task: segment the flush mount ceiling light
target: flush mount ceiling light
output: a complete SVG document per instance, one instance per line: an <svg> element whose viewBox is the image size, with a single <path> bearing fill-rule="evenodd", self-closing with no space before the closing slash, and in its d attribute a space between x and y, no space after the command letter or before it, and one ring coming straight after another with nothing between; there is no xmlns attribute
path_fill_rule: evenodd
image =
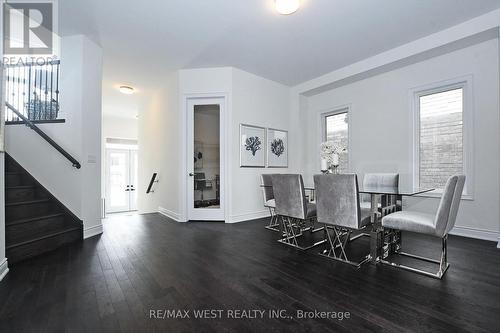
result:
<svg viewBox="0 0 500 333"><path fill-rule="evenodd" d="M121 93L125 94L130 95L134 93L134 89L132 87L128 86L120 86L119 89Z"/></svg>
<svg viewBox="0 0 500 333"><path fill-rule="evenodd" d="M284 15L288 15L293 13L297 11L300 5L300 0L275 0L275 5L276 11L280 14Z"/></svg>

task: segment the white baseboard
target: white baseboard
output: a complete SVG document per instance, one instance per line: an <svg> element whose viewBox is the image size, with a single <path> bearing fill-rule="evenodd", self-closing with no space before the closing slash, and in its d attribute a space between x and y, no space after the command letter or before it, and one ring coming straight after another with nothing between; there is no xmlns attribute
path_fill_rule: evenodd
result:
<svg viewBox="0 0 500 333"><path fill-rule="evenodd" d="M264 210L260 211L254 212L240 214L232 215L229 222L228 220L227 223L237 223L257 219L268 217L270 216L270 214L269 210Z"/></svg>
<svg viewBox="0 0 500 333"><path fill-rule="evenodd" d="M180 222L186 222L182 220L180 214L167 209L162 207L159 207L158 210L159 213L175 221Z"/></svg>
<svg viewBox="0 0 500 333"><path fill-rule="evenodd" d="M103 233L103 228L102 224L101 224L94 226L84 229L84 239L98 235Z"/></svg>
<svg viewBox="0 0 500 333"><path fill-rule="evenodd" d="M4 258L2 262L0 264L0 282L4 278L9 271L8 265L7 258Z"/></svg>
<svg viewBox="0 0 500 333"><path fill-rule="evenodd" d="M500 243L500 234L499 232L482 229L477 228L465 227L461 227L455 226L450 232L450 234L460 236L478 239L492 241L496 242L499 241Z"/></svg>

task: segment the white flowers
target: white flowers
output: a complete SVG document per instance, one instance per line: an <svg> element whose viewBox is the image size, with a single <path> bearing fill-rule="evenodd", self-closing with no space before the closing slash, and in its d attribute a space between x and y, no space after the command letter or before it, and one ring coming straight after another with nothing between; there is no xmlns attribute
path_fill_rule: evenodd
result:
<svg viewBox="0 0 500 333"><path fill-rule="evenodd" d="M323 160L327 161L329 165L338 166L339 164L339 155L340 153L345 151L346 149L340 145L332 141L327 141L322 143L321 142L320 151L320 155Z"/></svg>

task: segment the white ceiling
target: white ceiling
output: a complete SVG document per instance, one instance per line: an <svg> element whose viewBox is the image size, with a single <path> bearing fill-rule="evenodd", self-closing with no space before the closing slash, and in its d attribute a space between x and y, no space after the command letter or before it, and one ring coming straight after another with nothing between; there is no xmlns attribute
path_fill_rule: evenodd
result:
<svg viewBox="0 0 500 333"><path fill-rule="evenodd" d="M392 48L452 26L500 7L500 0L302 0L302 7L294 15L282 16L273 11L273 0L151 0L146 1L126 0L59 0L60 28L61 35L87 34L104 48L104 65L103 94L105 112L133 117L137 114L141 96L159 87L166 75L178 69L202 67L233 66L272 80L292 86ZM120 95L115 88L120 84L128 84L138 88L138 93L132 96Z"/></svg>

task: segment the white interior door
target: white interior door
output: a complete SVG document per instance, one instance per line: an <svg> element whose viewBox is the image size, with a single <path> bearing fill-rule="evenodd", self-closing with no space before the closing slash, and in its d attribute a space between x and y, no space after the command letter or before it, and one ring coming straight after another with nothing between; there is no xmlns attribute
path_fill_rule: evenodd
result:
<svg viewBox="0 0 500 333"><path fill-rule="evenodd" d="M138 166L138 152L134 150L130 150L130 179L129 183L130 185L130 197L129 210L133 211L137 210L137 192Z"/></svg>
<svg viewBox="0 0 500 333"><path fill-rule="evenodd" d="M123 212L136 210L137 204L137 193L136 189L137 185L137 151L125 149L107 149L106 158L106 213Z"/></svg>
<svg viewBox="0 0 500 333"><path fill-rule="evenodd" d="M225 179L225 156L224 127L225 107L223 98L194 98L187 101L187 140L188 144L187 155L187 169L186 175L188 179L187 186L188 220L211 221L224 221L225 197L224 189Z"/></svg>

